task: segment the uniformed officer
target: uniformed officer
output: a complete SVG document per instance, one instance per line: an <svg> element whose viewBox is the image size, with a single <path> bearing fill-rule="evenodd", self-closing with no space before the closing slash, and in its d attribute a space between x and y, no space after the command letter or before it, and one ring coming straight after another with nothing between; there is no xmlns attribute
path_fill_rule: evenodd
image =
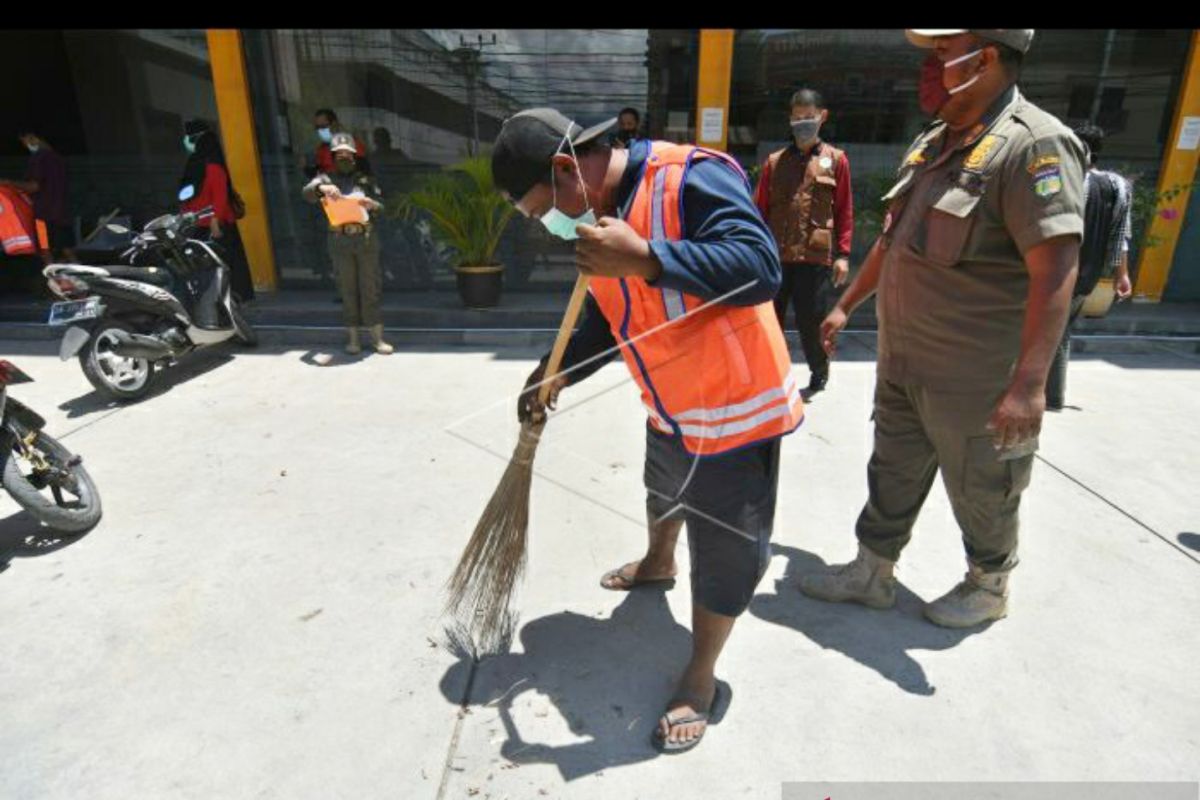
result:
<svg viewBox="0 0 1200 800"><path fill-rule="evenodd" d="M1082 233L1084 149L1062 122L1023 98L1016 85L1022 58L1032 42L1034 30L908 30L909 41L934 52L943 65L943 82L949 95L936 120L920 134L902 161L897 182L884 198L889 203L883 229L857 277L823 325L822 334L831 353L850 313L875 293L879 325L874 451L868 466L869 498L857 522L859 553L855 561L802 577L799 588L811 596L884 608L895 605L894 567L939 468L964 540L969 572L953 590L925 607L925 615L940 626L967 627L1006 615L1008 575L1017 562L1018 505L1029 480L1044 409L1047 373L1067 319Z"/></svg>
<svg viewBox="0 0 1200 800"><path fill-rule="evenodd" d="M356 144L352 135L345 133L337 133L332 136L330 149L334 157L335 170L331 173L321 172L303 189L303 196L310 202L348 198L356 199L366 211L365 221L330 226L328 234L328 250L338 278L343 307L343 318L348 337L346 351L352 354L361 352L358 327L363 324L370 329L375 351L381 354L391 354L394 348L384 340L380 311L381 282L379 241L369 215L382 209L382 193L373 178L360 170L356 157Z"/></svg>

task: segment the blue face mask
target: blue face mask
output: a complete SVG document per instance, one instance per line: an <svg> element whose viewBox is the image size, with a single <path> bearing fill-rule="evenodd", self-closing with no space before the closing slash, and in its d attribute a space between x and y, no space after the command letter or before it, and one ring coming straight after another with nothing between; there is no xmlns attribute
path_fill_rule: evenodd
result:
<svg viewBox="0 0 1200 800"><path fill-rule="evenodd" d="M576 228L579 224L596 225L596 217L590 203L584 213L577 217L571 217L557 208L556 185L555 177L552 164L551 173L551 181L553 196L553 205L551 209L541 216L540 220L550 234L567 241L578 239ZM575 155L573 145L570 141L568 136L564 136L564 141L570 148L584 192L585 202L587 202L586 185L583 181L579 163ZM573 120L568 126L568 131L573 124ZM561 151L562 142L556 152Z"/></svg>
<svg viewBox="0 0 1200 800"><path fill-rule="evenodd" d="M26 146L28 150L31 154L36 154L40 149L38 144L28 144L27 142Z"/></svg>
<svg viewBox="0 0 1200 800"><path fill-rule="evenodd" d="M332 138L332 130L328 127L323 127L318 129L317 128L317 133L322 142L327 144L331 142Z"/></svg>
<svg viewBox="0 0 1200 800"><path fill-rule="evenodd" d="M190 135L183 137L183 145L185 150L190 154L194 153L196 149L196 144Z"/></svg>

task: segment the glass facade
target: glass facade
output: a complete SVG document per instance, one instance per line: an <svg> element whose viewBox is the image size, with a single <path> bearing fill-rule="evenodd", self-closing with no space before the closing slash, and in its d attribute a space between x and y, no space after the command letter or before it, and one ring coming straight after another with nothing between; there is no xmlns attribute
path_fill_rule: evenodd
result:
<svg viewBox="0 0 1200 800"><path fill-rule="evenodd" d="M177 185L187 156L182 146L183 120L198 116L217 126L217 113L204 30L190 30L79 30L6 32L0 35L0 67L6 76L4 103L12 125L31 126L67 159L69 178L69 211L86 233L99 216L118 207L139 220L160 214L176 205ZM9 129L0 144L0 176L22 176L28 156Z"/></svg>
<svg viewBox="0 0 1200 800"><path fill-rule="evenodd" d="M788 103L793 92L804 85L819 90L825 98L831 114L822 136L847 152L851 164L856 208L855 259L863 257L879 228L880 212L879 196L885 191L905 150L927 120L918 107L917 86L924 52L908 43L901 30L760 30L739 30L735 40L730 116L730 151L752 170L788 141ZM1071 126L1091 119L1108 133L1099 164L1132 178L1139 196L1153 195L1186 60L1190 30L1039 30L1024 65L1020 86L1027 97ZM1135 234L1145 228L1146 214L1135 223Z"/></svg>
<svg viewBox="0 0 1200 800"><path fill-rule="evenodd" d="M312 125L315 110L328 107L363 144L393 213L401 196L429 174L473 154L486 155L503 119L522 107L553 105L586 127L631 106L641 114L641 135L681 142L695 140L699 31L678 29L578 30L345 30L245 30L242 36L273 245L282 288L310 288L332 285L322 215L300 197L319 144ZM0 32L7 124L0 121L0 177L22 177L29 156L16 141L14 125L30 125L68 158L69 212L84 235L101 215L117 207L138 222L172 207L185 157L181 141L183 119L199 116L220 129L204 29L158 30L53 30ZM847 151L851 162L856 208L855 261L863 256L881 224L880 199L905 148L926 122L916 99L922 53L897 30L750 29L735 32L727 146L754 176L768 153L788 142L788 99L801 85L820 89L831 109L824 138ZM1029 98L1070 124L1092 119L1109 133L1099 163L1135 181L1135 253L1154 208L1158 175L1185 69L1191 30L1039 30L1020 83ZM379 224L387 289L449 288L453 283L453 256L431 236L427 222L390 213ZM511 223L497 252L507 290L560 289L573 281L572 248L518 215ZM1170 286L1192 286L1189 269Z"/></svg>
<svg viewBox="0 0 1200 800"><path fill-rule="evenodd" d="M585 126L616 115L624 106L638 109L646 135L684 141L694 136L697 31L605 30L276 30L244 32L276 259L283 287L330 284L331 269L324 247L324 225L319 209L302 201L300 192L319 144L312 120L317 109L332 108L342 126L365 145L373 173L395 210L399 194L414 188L424 175L476 153L487 153L504 118L525 107L553 106ZM452 284L452 256L439 246L422 220L387 216L379 225L385 286L392 288L427 288ZM566 286L575 278L570 246L548 236L540 225L515 216L496 255L505 266L506 290Z"/></svg>

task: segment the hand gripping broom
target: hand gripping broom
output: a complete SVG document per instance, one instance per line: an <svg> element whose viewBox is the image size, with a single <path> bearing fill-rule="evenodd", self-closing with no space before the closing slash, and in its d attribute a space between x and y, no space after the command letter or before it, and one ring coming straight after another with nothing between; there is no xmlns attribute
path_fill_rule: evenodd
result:
<svg viewBox="0 0 1200 800"><path fill-rule="evenodd" d="M536 414L534 418L522 424L518 442L508 466L477 524L448 583L448 611L456 615L478 653L492 652L507 636L512 596L525 566L533 458L546 420L544 414ZM587 293L588 277L579 274L538 389L538 397L542 407L547 402L553 381L559 371L566 346L579 316Z"/></svg>

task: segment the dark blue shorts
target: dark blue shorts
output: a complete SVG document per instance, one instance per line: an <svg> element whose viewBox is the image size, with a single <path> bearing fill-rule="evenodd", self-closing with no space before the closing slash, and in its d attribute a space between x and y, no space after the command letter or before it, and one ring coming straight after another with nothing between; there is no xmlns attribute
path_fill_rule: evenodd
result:
<svg viewBox="0 0 1200 800"><path fill-rule="evenodd" d="M711 612L727 616L738 616L746 609L767 566L777 492L780 442L777 438L719 455L697 458L686 451L680 438L661 433L648 425L644 479L647 492L647 510L652 520L682 519L686 522L691 562L692 600Z"/></svg>

